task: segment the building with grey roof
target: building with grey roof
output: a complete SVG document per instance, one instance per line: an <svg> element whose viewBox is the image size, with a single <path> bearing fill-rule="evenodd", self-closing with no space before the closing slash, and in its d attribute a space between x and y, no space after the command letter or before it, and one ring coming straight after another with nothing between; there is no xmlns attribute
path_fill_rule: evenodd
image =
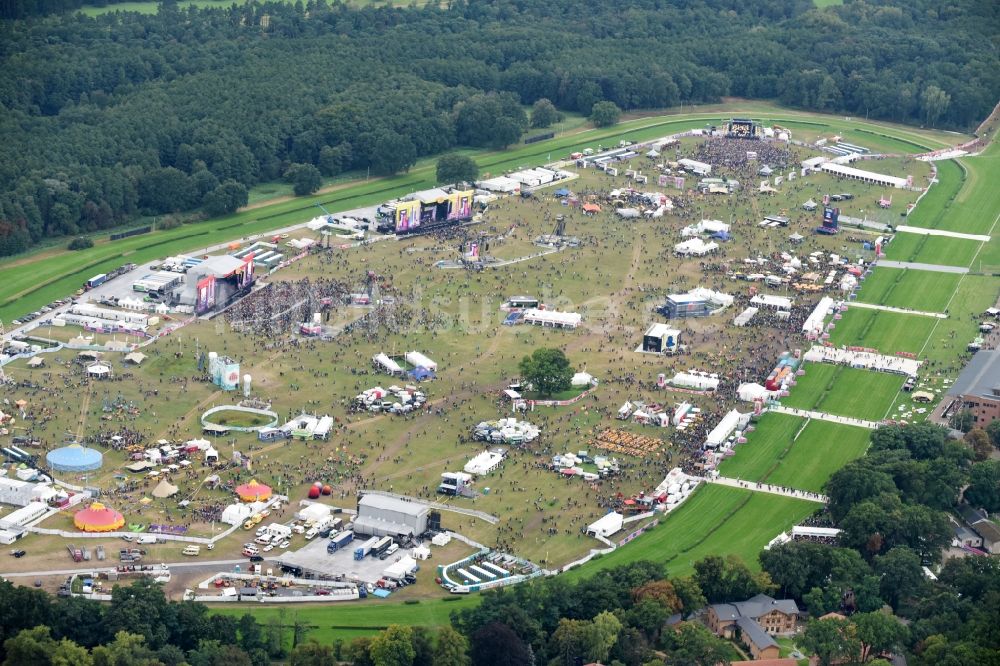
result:
<svg viewBox="0 0 1000 666"><path fill-rule="evenodd" d="M973 415L975 424L979 427L984 427L994 420L1000 418L1000 350L980 350L975 354L947 393L953 404L947 410L968 409Z"/></svg>
<svg viewBox="0 0 1000 666"><path fill-rule="evenodd" d="M774 658L778 656L778 646L772 637L776 635L785 635L794 633L800 612L794 600L788 599L777 600L765 594L758 594L750 599L739 602L712 604L708 607L707 621L709 628L718 635L729 639L738 638L746 644L755 659Z"/></svg>
<svg viewBox="0 0 1000 666"><path fill-rule="evenodd" d="M373 536L414 536L422 534L427 530L429 506L424 503L392 496L371 493L367 493L359 499L357 516L354 522L354 531L359 534Z"/></svg>

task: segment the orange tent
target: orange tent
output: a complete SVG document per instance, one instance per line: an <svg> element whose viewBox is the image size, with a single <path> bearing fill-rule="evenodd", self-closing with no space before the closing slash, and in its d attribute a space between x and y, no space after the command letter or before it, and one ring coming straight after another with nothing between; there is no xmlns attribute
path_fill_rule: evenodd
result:
<svg viewBox="0 0 1000 666"><path fill-rule="evenodd" d="M601 211L601 207L596 204L584 204L582 208L585 213L596 213Z"/></svg>
<svg viewBox="0 0 1000 666"><path fill-rule="evenodd" d="M242 501L249 502L260 501L269 499L272 495L272 488L255 480L251 480L250 482L236 487L236 493Z"/></svg>
<svg viewBox="0 0 1000 666"><path fill-rule="evenodd" d="M124 526L125 522L123 515L99 502L94 502L88 508L77 512L74 516L74 525L80 530L87 532L107 532L117 530Z"/></svg>

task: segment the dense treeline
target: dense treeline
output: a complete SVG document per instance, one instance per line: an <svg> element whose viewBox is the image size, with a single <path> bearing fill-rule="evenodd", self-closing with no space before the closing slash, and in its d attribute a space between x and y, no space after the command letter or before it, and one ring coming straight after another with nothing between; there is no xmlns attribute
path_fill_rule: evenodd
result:
<svg viewBox="0 0 1000 666"><path fill-rule="evenodd" d="M328 177L354 168L389 174L405 170L421 156L439 153L458 145L500 147L515 143L529 124L522 106L546 99L560 109L590 114L596 102L608 101L625 110L715 101L724 95L779 99L790 106L966 129L986 115L1000 92L1000 71L996 67L995 35L1000 8L993 2L959 0L944 7L935 1L853 3L820 11L808 0L710 0L701 2L537 0L500 3L478 0L420 7L351 9L341 3L312 0L306 3L256 2L200 10L165 1L156 15L114 12L93 19L72 12L0 22L0 135L5 147L0 163L0 255L22 251L43 238L106 229L136 216L202 209L216 215L245 203L245 188L282 177L292 165L311 164ZM44 12L74 8L78 0L48 0L43 3L5 3L10 16L22 16L30 5Z"/></svg>

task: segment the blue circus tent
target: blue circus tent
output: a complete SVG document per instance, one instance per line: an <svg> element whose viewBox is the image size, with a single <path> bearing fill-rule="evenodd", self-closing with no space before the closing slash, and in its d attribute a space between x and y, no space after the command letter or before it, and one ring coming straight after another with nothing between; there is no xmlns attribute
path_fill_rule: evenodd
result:
<svg viewBox="0 0 1000 666"><path fill-rule="evenodd" d="M83 472L97 470L102 466L104 456L101 452L91 448L83 447L77 444L73 444L50 451L46 456L47 463L52 471L61 472Z"/></svg>
<svg viewBox="0 0 1000 666"><path fill-rule="evenodd" d="M571 194L570 190L566 188L561 188L554 191L553 195L556 197L565 197Z"/></svg>
<svg viewBox="0 0 1000 666"><path fill-rule="evenodd" d="M730 233L726 231L719 231L712 234L711 238L723 241L728 241L731 237Z"/></svg>

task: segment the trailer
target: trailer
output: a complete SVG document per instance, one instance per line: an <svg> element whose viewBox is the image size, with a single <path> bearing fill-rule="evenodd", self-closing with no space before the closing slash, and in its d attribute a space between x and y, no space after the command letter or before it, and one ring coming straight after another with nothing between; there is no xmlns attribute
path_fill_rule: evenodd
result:
<svg viewBox="0 0 1000 666"><path fill-rule="evenodd" d="M332 553L336 552L353 541L353 532L344 530L331 537L327 545L327 552Z"/></svg>
<svg viewBox="0 0 1000 666"><path fill-rule="evenodd" d="M359 561L364 559L371 551L373 547L379 540L379 538L373 536L359 546L355 548L354 555L354 559Z"/></svg>
<svg viewBox="0 0 1000 666"><path fill-rule="evenodd" d="M387 550L393 542L393 538L386 536L378 540L378 542L372 547L371 552L372 556L377 557L379 556Z"/></svg>

